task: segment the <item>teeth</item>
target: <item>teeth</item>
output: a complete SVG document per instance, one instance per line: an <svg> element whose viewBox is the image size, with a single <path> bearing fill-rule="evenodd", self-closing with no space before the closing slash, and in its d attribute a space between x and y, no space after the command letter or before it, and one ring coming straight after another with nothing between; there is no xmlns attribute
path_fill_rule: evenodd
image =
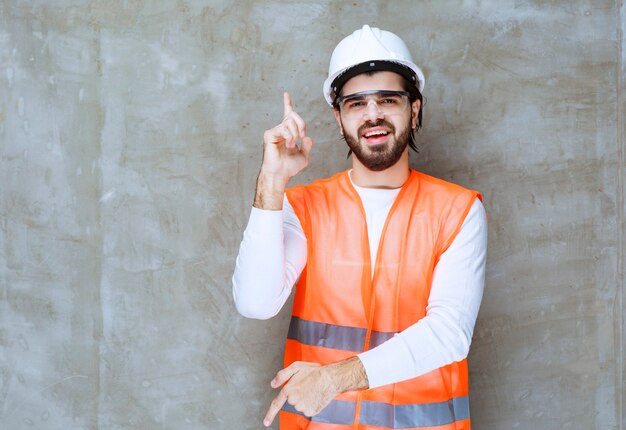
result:
<svg viewBox="0 0 626 430"><path fill-rule="evenodd" d="M378 131L374 131L366 133L365 136L366 138L378 135L387 135L388 133L387 131L381 130L376 130Z"/></svg>

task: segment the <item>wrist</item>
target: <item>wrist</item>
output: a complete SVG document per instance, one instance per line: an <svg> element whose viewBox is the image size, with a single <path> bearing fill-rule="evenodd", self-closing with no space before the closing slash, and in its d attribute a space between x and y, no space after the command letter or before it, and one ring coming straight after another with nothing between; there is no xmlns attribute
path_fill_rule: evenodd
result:
<svg viewBox="0 0 626 430"><path fill-rule="evenodd" d="M260 209L271 210L282 210L283 197L286 186L289 179L280 174L264 172L262 169L257 179L257 184L253 206Z"/></svg>
<svg viewBox="0 0 626 430"><path fill-rule="evenodd" d="M365 389L369 388L369 384L366 372L362 363L358 357L355 356L348 359L325 366L335 386L336 392L338 394L348 391Z"/></svg>
<svg viewBox="0 0 626 430"><path fill-rule="evenodd" d="M291 178L283 173L272 172L261 169L258 176L257 181L257 185L260 181L267 188L281 192L284 192L285 187Z"/></svg>

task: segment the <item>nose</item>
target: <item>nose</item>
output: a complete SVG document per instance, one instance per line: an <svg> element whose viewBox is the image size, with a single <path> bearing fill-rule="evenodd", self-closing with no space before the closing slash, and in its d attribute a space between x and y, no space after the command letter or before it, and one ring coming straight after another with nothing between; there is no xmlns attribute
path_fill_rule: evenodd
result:
<svg viewBox="0 0 626 430"><path fill-rule="evenodd" d="M365 117L368 119L375 119L384 118L385 114L380 108L375 99L367 99L367 106L365 112Z"/></svg>

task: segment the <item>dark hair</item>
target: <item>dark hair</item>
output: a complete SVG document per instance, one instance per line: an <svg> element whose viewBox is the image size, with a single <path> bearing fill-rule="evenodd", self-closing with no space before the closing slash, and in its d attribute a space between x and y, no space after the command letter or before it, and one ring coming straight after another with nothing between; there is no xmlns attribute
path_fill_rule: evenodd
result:
<svg viewBox="0 0 626 430"><path fill-rule="evenodd" d="M409 92L409 100L411 104L417 100L421 101L420 102L420 108L417 117L417 125L412 131L409 136L409 145L415 152L419 152L415 141L415 133L422 128L422 116L423 108L426 102L425 99L417 87L406 79L403 79L403 87L405 91Z"/></svg>
<svg viewBox="0 0 626 430"><path fill-rule="evenodd" d="M422 113L426 100L421 93L417 86L403 76L402 82L403 90L409 92L409 100L411 104L417 100L420 100L420 107L417 118L417 125L412 131L409 136L409 147L416 152L418 152L414 134L422 128ZM368 71L362 73L370 76L385 70L368 70ZM334 100L333 105L334 109L340 110L338 104ZM343 85L337 88L337 95L340 95L342 90ZM353 152L349 149L348 158L351 154Z"/></svg>

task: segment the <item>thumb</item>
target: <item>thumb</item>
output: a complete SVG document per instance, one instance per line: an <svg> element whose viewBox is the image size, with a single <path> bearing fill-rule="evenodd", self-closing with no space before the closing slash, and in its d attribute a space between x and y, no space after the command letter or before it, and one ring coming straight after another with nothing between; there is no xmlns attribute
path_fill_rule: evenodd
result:
<svg viewBox="0 0 626 430"><path fill-rule="evenodd" d="M307 160L314 144L314 142L312 138L308 137L303 137L302 142L301 148L303 153Z"/></svg>

